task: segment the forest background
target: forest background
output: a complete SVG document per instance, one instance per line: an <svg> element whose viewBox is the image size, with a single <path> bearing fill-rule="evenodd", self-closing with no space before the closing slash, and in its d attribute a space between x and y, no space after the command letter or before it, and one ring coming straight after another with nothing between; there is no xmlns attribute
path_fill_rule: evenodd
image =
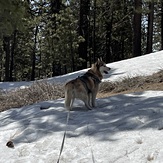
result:
<svg viewBox="0 0 163 163"><path fill-rule="evenodd" d="M89 67L98 57L102 57L105 62L108 63L143 55L156 51L163 50L163 1L159 0L132 0L134 1L128 0L1 0L0 5L0 81L22 81L35 80L64 74Z"/></svg>

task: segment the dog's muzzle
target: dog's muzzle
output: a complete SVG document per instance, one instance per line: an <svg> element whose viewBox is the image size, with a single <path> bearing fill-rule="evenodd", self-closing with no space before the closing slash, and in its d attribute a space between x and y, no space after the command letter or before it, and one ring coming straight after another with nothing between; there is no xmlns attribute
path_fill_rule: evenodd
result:
<svg viewBox="0 0 163 163"><path fill-rule="evenodd" d="M106 67L108 68L107 72L105 69L104 72L106 74L108 74L108 70L109 71L112 69L110 67Z"/></svg>

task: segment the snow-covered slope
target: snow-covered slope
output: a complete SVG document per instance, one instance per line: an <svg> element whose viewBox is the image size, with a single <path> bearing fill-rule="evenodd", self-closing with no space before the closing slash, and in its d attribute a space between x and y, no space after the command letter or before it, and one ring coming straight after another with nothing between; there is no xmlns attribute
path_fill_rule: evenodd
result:
<svg viewBox="0 0 163 163"><path fill-rule="evenodd" d="M105 75L103 81L105 80L114 81L123 79L125 77L129 77L141 75L142 76L146 75L150 75L154 73L159 71L159 70L163 69L163 51L158 51L160 52L157 52L149 54L142 56L129 59L112 63L107 64L107 66L111 67L111 70L109 74ZM83 69L85 70L78 71L64 75L46 79L43 79L50 82L63 83L64 83L81 75L85 73L88 69ZM28 82L22 81L24 82L0 82L0 89L8 90L18 88L23 88L32 84L34 82Z"/></svg>
<svg viewBox="0 0 163 163"><path fill-rule="evenodd" d="M67 127L67 133L63 151L61 156L60 163L129 163L148 163L146 162L162 163L163 157L163 143L162 139L163 135L163 91L148 91L138 93L119 95L101 99L97 99L97 107L90 111L87 111L84 107L82 102L77 100L75 102L74 110L70 112L70 116L69 123ZM61 146L66 123L67 113L64 107L64 99L60 99L53 101L49 101L43 102L29 106L25 106L21 108L11 109L0 113L0 163L52 163L57 162ZM120 80L125 76L144 75L148 75L158 71L162 68L163 60L163 51L144 56L108 64L112 69L111 75L105 76L105 80ZM64 82L77 76L85 70L81 71L58 77L48 80L54 82ZM17 87L29 85L31 83L20 83L16 86L15 83L1 83L0 87L6 89L15 88L13 85ZM9 148L5 145L9 140L13 141L15 148ZM48 106L49 108L44 110L40 110L40 107Z"/></svg>

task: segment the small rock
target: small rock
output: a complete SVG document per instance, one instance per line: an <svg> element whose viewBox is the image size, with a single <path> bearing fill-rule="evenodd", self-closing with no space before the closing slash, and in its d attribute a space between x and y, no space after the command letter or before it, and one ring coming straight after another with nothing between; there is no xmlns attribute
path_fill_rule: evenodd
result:
<svg viewBox="0 0 163 163"><path fill-rule="evenodd" d="M14 143L12 141L8 141L6 144L6 146L8 146L10 148L14 148Z"/></svg>

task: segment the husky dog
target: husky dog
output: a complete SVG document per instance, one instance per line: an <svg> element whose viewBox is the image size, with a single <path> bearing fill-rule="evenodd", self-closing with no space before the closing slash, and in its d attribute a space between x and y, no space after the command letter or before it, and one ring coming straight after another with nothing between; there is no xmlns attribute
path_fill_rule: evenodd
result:
<svg viewBox="0 0 163 163"><path fill-rule="evenodd" d="M108 72L111 68L107 67L105 63L101 60L103 59L98 59L96 63L92 64L91 68L82 76L79 76L79 77L68 82L65 86L65 107L69 110L71 110L75 98L82 100L85 104L85 105L88 109L92 109L92 107L95 107L95 100L99 89L99 85L103 77L103 73L107 74Z"/></svg>

